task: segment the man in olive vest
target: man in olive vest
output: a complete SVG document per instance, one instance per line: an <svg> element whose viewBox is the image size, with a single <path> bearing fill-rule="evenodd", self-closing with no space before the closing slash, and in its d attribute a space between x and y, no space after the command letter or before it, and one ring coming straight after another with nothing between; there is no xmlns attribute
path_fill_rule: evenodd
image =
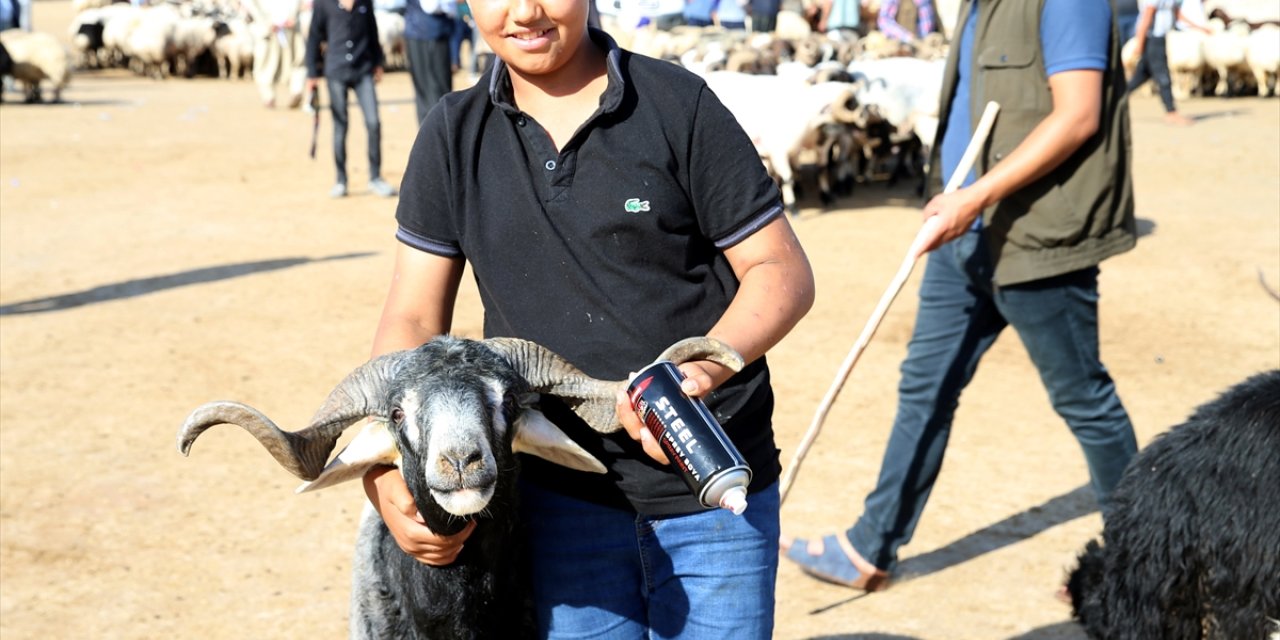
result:
<svg viewBox="0 0 1280 640"><path fill-rule="evenodd" d="M927 245L928 256L914 332L901 371L898 410L875 488L866 498L863 514L849 531L809 541L782 539L788 557L813 577L869 591L885 588L896 565L900 546L910 541L940 469L960 393L973 377L979 361L1004 328L1012 324L1037 369L1052 404L1081 444L1095 494L1103 506L1137 447L1132 425L1099 354L1097 301L1099 262L1136 245L1130 167L1131 144L1124 78L1109 0L964 0L945 71L937 142L933 151L930 182L935 194L955 170L987 100L1001 105L989 138L962 189L933 197L922 212L941 223ZM999 480L999 460L992 460L993 484Z"/></svg>

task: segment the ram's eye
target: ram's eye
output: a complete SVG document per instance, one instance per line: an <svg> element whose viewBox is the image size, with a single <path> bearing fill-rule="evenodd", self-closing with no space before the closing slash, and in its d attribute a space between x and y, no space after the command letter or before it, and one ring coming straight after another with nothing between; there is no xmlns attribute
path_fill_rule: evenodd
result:
<svg viewBox="0 0 1280 640"><path fill-rule="evenodd" d="M398 424L402 423L404 419L405 415L402 409L397 407L392 410L391 415L391 419L393 423Z"/></svg>

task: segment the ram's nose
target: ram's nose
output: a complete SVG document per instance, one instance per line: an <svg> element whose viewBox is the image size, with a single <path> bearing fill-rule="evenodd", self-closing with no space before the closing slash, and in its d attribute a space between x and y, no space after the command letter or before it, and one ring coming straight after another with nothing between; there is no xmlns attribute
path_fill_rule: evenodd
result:
<svg viewBox="0 0 1280 640"><path fill-rule="evenodd" d="M469 448L465 449L453 448L441 452L438 462L440 472L444 474L462 476L480 469L484 467L484 454L477 448Z"/></svg>

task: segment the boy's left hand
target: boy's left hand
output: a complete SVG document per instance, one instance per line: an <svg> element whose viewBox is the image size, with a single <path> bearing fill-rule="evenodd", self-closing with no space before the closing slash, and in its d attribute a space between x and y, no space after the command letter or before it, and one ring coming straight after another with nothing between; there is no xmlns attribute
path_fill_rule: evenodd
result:
<svg viewBox="0 0 1280 640"><path fill-rule="evenodd" d="M617 396L616 411L619 421L631 438L640 444L645 452L654 460L664 465L669 464L669 460L661 448L656 438L643 424L639 416L632 406L624 390L620 390ZM713 375L724 375L726 379L733 375L732 371L720 365L708 361L685 362L678 367L685 377L681 384L682 392L691 397L703 397L717 386Z"/></svg>

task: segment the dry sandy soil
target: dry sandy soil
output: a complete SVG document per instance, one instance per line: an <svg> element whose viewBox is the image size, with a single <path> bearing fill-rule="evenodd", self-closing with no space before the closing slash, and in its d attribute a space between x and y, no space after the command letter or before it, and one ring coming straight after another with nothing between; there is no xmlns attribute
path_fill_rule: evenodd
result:
<svg viewBox="0 0 1280 640"><path fill-rule="evenodd" d="M363 130L351 132L353 197L331 202L327 117L321 131L321 160L306 159L311 120L301 112L264 110L249 82L145 80L116 72L79 74L60 105L0 107L0 636L6 638L337 638L345 634L350 546L363 496L356 484L296 497L293 480L246 435L227 426L204 437L188 460L175 451L174 432L189 410L208 400L236 399L260 408L290 429L302 425L334 383L365 358L391 268L394 202L364 193ZM1138 209L1144 236L1136 250L1107 262L1101 282L1103 352L1144 443L1185 417L1193 407L1250 374L1280 365L1280 305L1259 287L1259 269L1273 285L1280 280L1280 99L1190 100L1183 104L1196 126L1176 129L1161 123L1157 100L1143 95L1133 101ZM986 359L959 411L946 467L893 589L867 597L809 580L790 565L781 566L777 602L777 638L924 639L1082 638L1065 607L1051 596L1077 551L1100 527L1076 443L1053 412L1015 335L1005 335ZM771 354L779 395L777 429L784 462L789 462L825 391L894 272L919 221L910 189L871 185L827 211L808 207L795 225L816 270L819 300L800 326ZM834 531L851 523L875 477L894 407L897 369L912 324L918 268L848 381L782 512L785 531L803 536ZM414 133L412 95L406 74L390 74L381 89L386 174L397 182ZM37 28L64 35L69 6L60 0L36 3ZM467 286L460 302L455 332L476 337L481 320L475 291Z"/></svg>

